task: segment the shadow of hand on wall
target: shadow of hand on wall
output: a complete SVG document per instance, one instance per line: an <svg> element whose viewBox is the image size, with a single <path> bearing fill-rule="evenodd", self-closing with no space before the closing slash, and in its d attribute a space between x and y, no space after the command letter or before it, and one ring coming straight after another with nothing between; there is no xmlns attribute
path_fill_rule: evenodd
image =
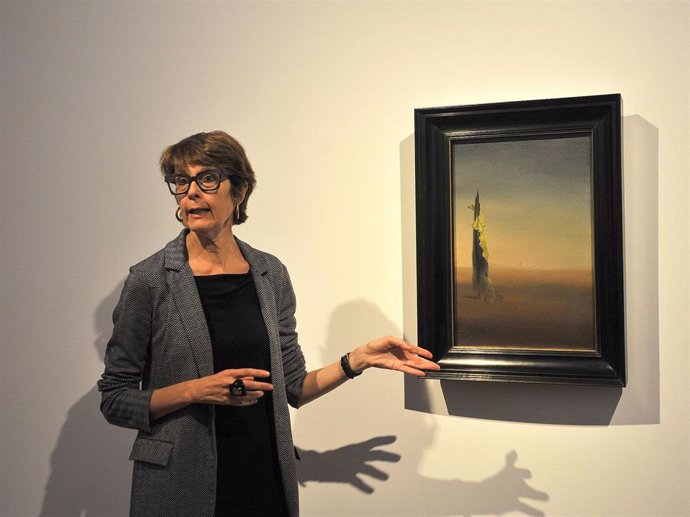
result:
<svg viewBox="0 0 690 517"><path fill-rule="evenodd" d="M525 481L531 478L531 471L516 467L517 451L511 451L506 455L505 464L499 472L479 482L435 479L420 476L414 479L413 486L403 486L399 493L416 494L412 499L398 498L394 501L389 500L387 515L406 516L457 516L470 517L482 515L501 515L516 511L534 517L543 517L545 513L522 500L549 501L549 495L532 487ZM387 473L369 464L373 461L398 462L401 458L400 454L374 449L379 446L394 443L396 436L383 436L324 452L298 450L300 456L299 469L299 483L304 486L311 481L323 483L345 483L366 494L373 494L374 488L361 479L360 475L366 475L385 482L389 477ZM401 503L405 507L394 508Z"/></svg>
<svg viewBox="0 0 690 517"><path fill-rule="evenodd" d="M380 436L365 441L322 452L298 449L300 459L298 475L300 485L305 486L307 482L311 481L349 484L364 493L369 494L374 493L374 488L363 480L359 475L364 475L384 482L390 476L379 468L372 466L370 462L383 462L396 463L401 460L401 455L376 448L395 442L396 436Z"/></svg>
<svg viewBox="0 0 690 517"><path fill-rule="evenodd" d="M504 467L497 473L481 481L443 480L420 477L414 487L410 487L411 493L420 495L407 503L408 509L394 515L456 516L469 517L484 515L500 515L516 512L535 517L543 517L545 513L522 500L527 499L534 501L549 501L549 495L531 487L525 480L532 476L529 470L516 467L517 454L514 450L506 455Z"/></svg>
<svg viewBox="0 0 690 517"><path fill-rule="evenodd" d="M88 516L126 515L128 511L131 465L127 458L134 439L134 431L115 427L106 422L99 410L100 395L95 386L70 408L51 456L51 471L46 487L41 513L41 517L66 516ZM121 282L97 307L94 316L97 337L94 344L101 360L104 356L105 348L112 331L110 314L117 302L122 286Z"/></svg>
<svg viewBox="0 0 690 517"><path fill-rule="evenodd" d="M419 412L406 410L403 377L397 372L386 372L375 369L297 411L293 428L297 443L304 445L298 465L298 476L301 486L301 515L338 517L367 515L404 517L501 515L513 512L542 517L543 513L528 501L548 501L548 495L531 487L526 480L532 476L529 470L517 467L517 452L507 453L503 466L498 463L496 473L480 481L432 478L434 466L425 475L421 473L427 463L426 450L434 451L433 444L438 434L437 420ZM332 314L320 362L329 363L345 351L380 334L400 335L400 331L375 305L360 299L340 305ZM444 452L442 470L452 466L451 472L461 474L472 466L463 464L463 451L467 449L461 426L454 437L455 446ZM423 386L425 382L407 376L407 382ZM486 450L487 462L496 458L495 451ZM363 440L368 435L377 437Z"/></svg>
<svg viewBox="0 0 690 517"><path fill-rule="evenodd" d="M504 468L494 475L480 482L450 481L454 486L451 492L457 500L457 507L462 509L461 515L469 517L475 515L501 515L515 510L531 516L537 517L544 516L543 512L522 501L521 497L539 501L549 501L548 495L529 486L525 480L531 478L530 470L516 467L517 454L514 450L507 454Z"/></svg>

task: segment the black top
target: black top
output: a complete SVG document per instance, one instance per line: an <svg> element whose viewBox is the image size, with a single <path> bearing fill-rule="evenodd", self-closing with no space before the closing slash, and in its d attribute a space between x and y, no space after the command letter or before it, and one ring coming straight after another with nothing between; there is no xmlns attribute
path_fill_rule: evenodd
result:
<svg viewBox="0 0 690 517"><path fill-rule="evenodd" d="M271 517L287 515L285 500L277 455L272 398L269 391L254 405L243 407L215 405L218 467L217 476L216 516L241 516ZM257 368L270 371L269 340L251 273L243 274L226 274L195 277L196 283L209 329L213 349L214 369L216 373L226 369L241 368Z"/></svg>

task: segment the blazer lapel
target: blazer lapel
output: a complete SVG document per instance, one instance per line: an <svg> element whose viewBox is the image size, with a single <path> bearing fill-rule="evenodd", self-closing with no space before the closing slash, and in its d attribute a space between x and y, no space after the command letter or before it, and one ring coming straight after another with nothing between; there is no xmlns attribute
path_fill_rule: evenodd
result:
<svg viewBox="0 0 690 517"><path fill-rule="evenodd" d="M282 379L282 360L278 327L276 303L274 289L269 279L269 269L265 258L250 246L239 239L236 239L244 257L249 263L256 289L262 315L267 331L269 338L271 365L272 376L279 375Z"/></svg>
<svg viewBox="0 0 690 517"><path fill-rule="evenodd" d="M193 275L186 259L186 253L185 240L188 230L184 229L176 240L169 243L165 249L165 266L167 270L167 279L174 302L184 327L188 343L192 349L199 377L210 375L214 374L213 354L209 331L201 302Z"/></svg>

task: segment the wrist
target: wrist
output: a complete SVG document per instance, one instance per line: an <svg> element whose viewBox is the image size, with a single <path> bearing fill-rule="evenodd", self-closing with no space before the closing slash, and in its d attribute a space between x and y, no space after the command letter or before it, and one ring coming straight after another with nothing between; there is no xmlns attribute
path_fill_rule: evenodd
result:
<svg viewBox="0 0 690 517"><path fill-rule="evenodd" d="M346 353L341 357L340 362L340 366L346 378L353 379L361 374L361 372L355 372L351 367L349 360L350 353Z"/></svg>
<svg viewBox="0 0 690 517"><path fill-rule="evenodd" d="M197 385L198 379L193 379L185 382L185 387L184 394L184 398L187 403L192 404L198 402L197 391Z"/></svg>
<svg viewBox="0 0 690 517"><path fill-rule="evenodd" d="M358 348L350 352L348 356L350 367L355 374L360 374L370 366L366 360L366 356L361 352L360 348Z"/></svg>

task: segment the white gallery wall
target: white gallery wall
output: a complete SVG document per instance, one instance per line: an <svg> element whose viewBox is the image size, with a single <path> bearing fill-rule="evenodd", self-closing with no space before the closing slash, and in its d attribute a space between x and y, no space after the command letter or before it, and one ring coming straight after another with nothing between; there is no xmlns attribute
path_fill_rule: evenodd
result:
<svg viewBox="0 0 690 517"><path fill-rule="evenodd" d="M114 516L127 515L132 431L108 426L100 415L95 387L111 326L110 317L129 266L159 249L179 232L172 201L156 169L161 149L197 131L224 129L243 143L258 175L258 186L249 204L250 221L236 229L239 237L280 257L289 268L298 297L298 328L309 368L319 367L374 336L389 333L416 340L413 108L621 92L624 102L625 247L629 385L624 389L423 381L372 370L327 397L293 413L295 440L301 452L301 503L303 516L686 516L690 514L688 261L689 9L688 1L515 2L258 2L0 1L1 322L0 516Z"/></svg>

